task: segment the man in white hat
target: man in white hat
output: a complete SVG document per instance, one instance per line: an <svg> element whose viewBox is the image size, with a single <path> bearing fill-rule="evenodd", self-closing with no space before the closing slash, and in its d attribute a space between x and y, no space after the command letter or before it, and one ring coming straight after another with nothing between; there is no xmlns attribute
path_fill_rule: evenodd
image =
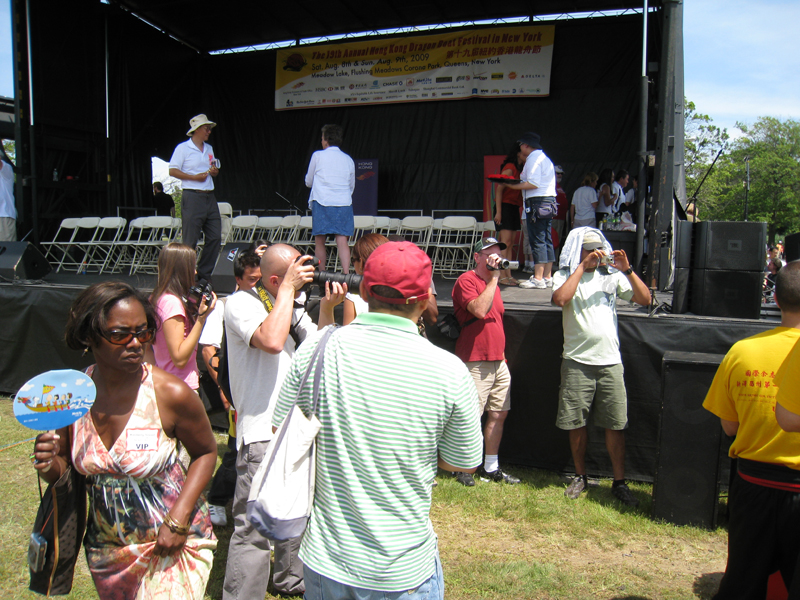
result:
<svg viewBox="0 0 800 600"><path fill-rule="evenodd" d="M190 119L190 128L187 134L190 139L178 145L175 149L169 163L169 175L182 181L181 215L182 221L182 242L195 249L202 230L205 237L204 249L197 264L197 279L210 281L219 253L221 238L221 219L215 195L213 178L218 174L213 148L207 142L211 131L217 124L210 121L204 113Z"/></svg>
<svg viewBox="0 0 800 600"><path fill-rule="evenodd" d="M570 446L576 474L564 495L576 500L581 493L588 490L585 456L588 441L587 418L591 409L594 424L605 429L606 446L611 460L614 479L612 494L625 505L636 506L639 502L625 483L624 474L625 441L624 430L627 426L627 401L617 327L616 300L620 298L648 306L652 297L646 285L633 271L624 250L612 251L610 245L597 229L583 227L572 230L566 240L560 261L561 269L554 274L552 303L562 308L564 343L558 411L556 427L569 431Z"/></svg>

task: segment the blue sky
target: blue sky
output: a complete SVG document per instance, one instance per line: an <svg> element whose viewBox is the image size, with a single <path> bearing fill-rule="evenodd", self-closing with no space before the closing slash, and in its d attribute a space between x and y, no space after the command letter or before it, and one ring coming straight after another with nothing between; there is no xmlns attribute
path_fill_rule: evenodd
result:
<svg viewBox="0 0 800 600"><path fill-rule="evenodd" d="M710 115L718 126L726 128L733 134L737 120L751 124L760 116L800 119L800 42L796 31L800 20L800 3L796 0L688 0L684 3L685 95L696 104L699 112ZM0 95L13 97L13 83L10 20L10 0L0 0Z"/></svg>

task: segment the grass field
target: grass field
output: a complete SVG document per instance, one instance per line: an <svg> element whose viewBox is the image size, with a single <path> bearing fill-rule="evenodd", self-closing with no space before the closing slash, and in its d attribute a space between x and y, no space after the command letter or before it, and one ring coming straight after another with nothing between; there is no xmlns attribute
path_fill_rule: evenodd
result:
<svg viewBox="0 0 800 600"><path fill-rule="evenodd" d="M442 472L433 494L432 520L439 539L448 600L553 599L647 599L658 600L711 598L717 587L726 560L726 532L722 528L712 531L654 522L649 517L651 506L651 485L632 483L631 488L642 503L635 509L620 507L611 494L609 481L600 481L576 502L563 497L565 479L557 473L514 467L507 469L522 479L521 485L507 486L478 481L477 486L467 489ZM14 417L10 400L0 398L0 459L0 599L19 600L39 597L28 591L27 544L38 503L37 480L28 458L33 442L5 447L32 437L36 433L19 425ZM220 541L206 598L220 599L231 527L216 530ZM71 599L97 599L84 559L78 561ZM218 435L220 455L226 451L226 436Z"/></svg>

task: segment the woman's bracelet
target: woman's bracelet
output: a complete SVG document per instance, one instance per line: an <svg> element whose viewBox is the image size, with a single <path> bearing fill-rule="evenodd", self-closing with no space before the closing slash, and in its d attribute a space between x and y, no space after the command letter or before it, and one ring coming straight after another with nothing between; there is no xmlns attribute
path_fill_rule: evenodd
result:
<svg viewBox="0 0 800 600"><path fill-rule="evenodd" d="M190 525L182 525L176 520L171 516L169 512L165 512L164 517L163 524L166 525L171 532L183 536L187 536L190 530Z"/></svg>

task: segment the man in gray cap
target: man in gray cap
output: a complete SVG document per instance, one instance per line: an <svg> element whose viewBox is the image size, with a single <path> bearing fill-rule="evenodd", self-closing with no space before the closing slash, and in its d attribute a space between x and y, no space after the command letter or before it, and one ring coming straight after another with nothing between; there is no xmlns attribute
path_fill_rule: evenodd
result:
<svg viewBox="0 0 800 600"><path fill-rule="evenodd" d="M213 178L219 173L213 149L207 142L212 129L217 125L207 118L204 113L190 119L190 128L187 134L190 139L178 145L175 149L169 163L169 175L182 181L181 215L182 221L182 242L192 248L196 247L201 230L205 235L204 249L197 264L197 278L210 281L220 251L221 235L221 219L215 195Z"/></svg>
<svg viewBox="0 0 800 600"><path fill-rule="evenodd" d="M605 429L606 446L611 460L614 479L612 494L627 506L636 506L639 502L625 483L624 474L625 441L623 431L628 426L627 401L617 328L616 301L617 297L647 306L651 299L650 290L633 271L624 250L612 251L610 245L596 228L581 227L571 231L563 247L560 263L562 267L554 276L553 304L562 308L564 343L557 422L557 427L569 431L569 439L576 475L565 491L567 497L574 499L588 489L585 456L588 441L587 418L591 409L594 424Z"/></svg>
<svg viewBox="0 0 800 600"><path fill-rule="evenodd" d="M505 184L509 188L522 190L523 192L530 244L534 261L534 275L527 281L522 281L519 287L545 289L553 285L551 273L555 257L551 229L551 220L557 214L556 195L556 178L554 165L541 149L540 136L532 132L528 132L519 138L520 150L527 160L520 176L522 181L518 184Z"/></svg>

